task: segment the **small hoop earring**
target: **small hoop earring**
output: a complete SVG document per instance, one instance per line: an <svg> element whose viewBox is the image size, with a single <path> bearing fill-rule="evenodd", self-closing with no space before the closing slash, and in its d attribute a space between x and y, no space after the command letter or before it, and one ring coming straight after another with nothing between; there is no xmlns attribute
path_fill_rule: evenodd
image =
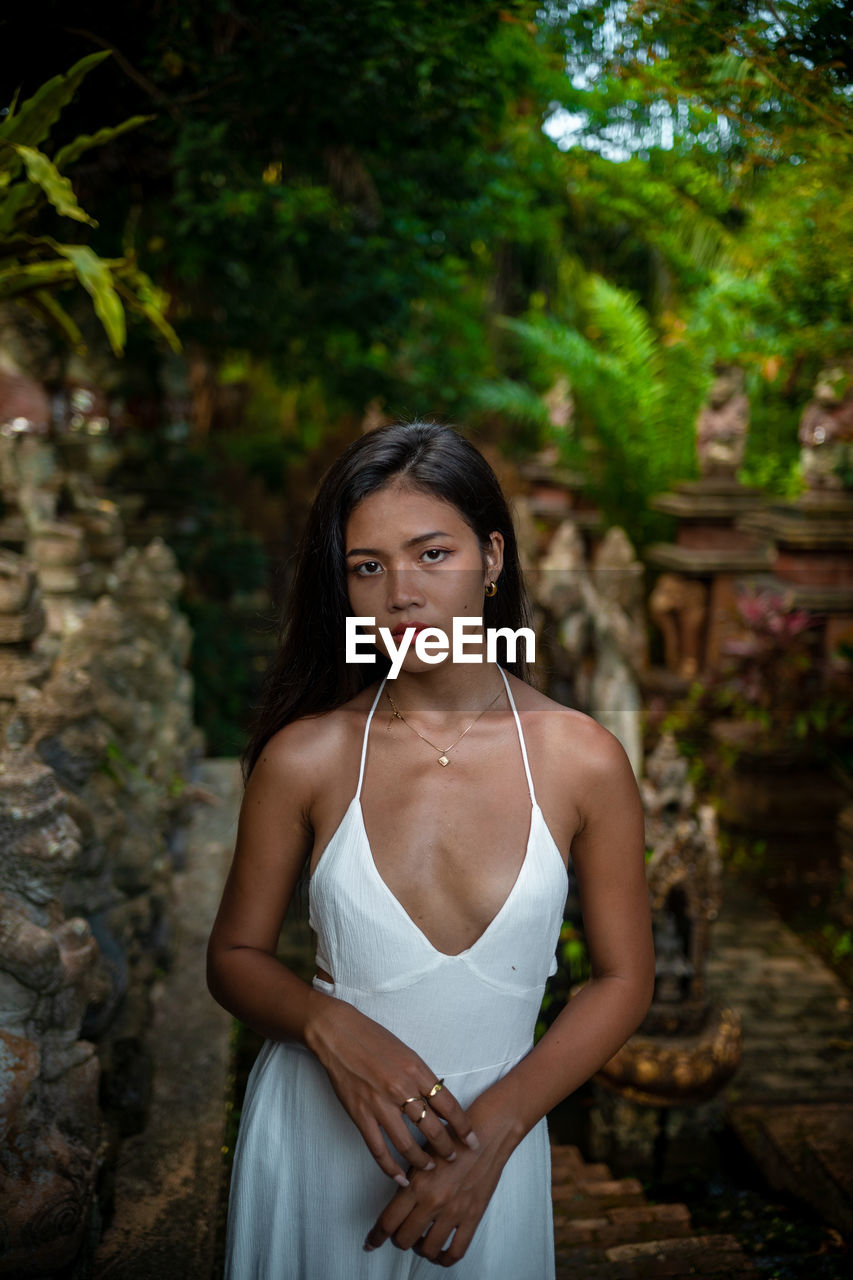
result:
<svg viewBox="0 0 853 1280"><path fill-rule="evenodd" d="M490 582L485 588L485 596L490 598L495 596L497 592L497 586L495 582Z"/></svg>

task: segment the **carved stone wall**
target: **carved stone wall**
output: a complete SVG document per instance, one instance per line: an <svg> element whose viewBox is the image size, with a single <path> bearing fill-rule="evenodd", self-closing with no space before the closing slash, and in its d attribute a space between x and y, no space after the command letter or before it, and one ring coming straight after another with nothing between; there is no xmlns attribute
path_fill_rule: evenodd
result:
<svg viewBox="0 0 853 1280"><path fill-rule="evenodd" d="M182 581L172 554L162 541L125 551L116 509L81 477L64 470L48 441L2 440L6 546L25 551L0 550L0 1276L47 1277L80 1261L97 1244L100 1204L120 1137L143 1128L150 1066L145 1047L151 982L169 964L171 879L179 854L187 781L203 748L192 720L192 683L186 667L192 636L176 602ZM59 493L74 507L67 516L56 514ZM25 492L13 484L26 474Z"/></svg>

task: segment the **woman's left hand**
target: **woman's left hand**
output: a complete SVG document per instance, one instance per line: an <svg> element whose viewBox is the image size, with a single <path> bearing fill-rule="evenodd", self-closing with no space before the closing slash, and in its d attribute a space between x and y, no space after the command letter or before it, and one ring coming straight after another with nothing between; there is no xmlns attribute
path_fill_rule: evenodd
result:
<svg viewBox="0 0 853 1280"><path fill-rule="evenodd" d="M438 1265L450 1267L463 1257L496 1187L507 1158L519 1139L497 1124L496 1131L488 1132L488 1123L478 1117L477 1130L482 1145L475 1152L459 1141L454 1142L455 1159L438 1161L434 1170L409 1170L410 1185L395 1194L367 1235L364 1247L369 1250L377 1248L390 1238L397 1248L408 1249Z"/></svg>

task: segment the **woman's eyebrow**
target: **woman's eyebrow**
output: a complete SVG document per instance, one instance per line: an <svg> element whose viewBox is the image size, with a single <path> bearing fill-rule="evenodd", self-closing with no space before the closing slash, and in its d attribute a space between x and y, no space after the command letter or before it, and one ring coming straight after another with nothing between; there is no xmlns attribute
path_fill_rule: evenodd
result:
<svg viewBox="0 0 853 1280"><path fill-rule="evenodd" d="M410 547L422 542L430 540L437 537L445 537L450 538L454 535L445 531L436 530L413 537L402 544L404 548ZM357 555L366 554L378 556L382 554L381 550L375 548L361 547L350 549L346 554L346 558Z"/></svg>

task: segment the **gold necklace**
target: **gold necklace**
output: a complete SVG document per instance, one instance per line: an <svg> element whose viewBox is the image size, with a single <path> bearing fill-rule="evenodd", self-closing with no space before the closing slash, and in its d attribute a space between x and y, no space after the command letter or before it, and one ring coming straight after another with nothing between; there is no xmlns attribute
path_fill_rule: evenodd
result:
<svg viewBox="0 0 853 1280"><path fill-rule="evenodd" d="M443 767L449 764L448 754L477 722L491 707L497 700L503 690L499 690L491 701L467 727L451 745L441 750L409 723L399 710L391 697L386 685L386 693L392 708L393 713L387 726L389 730L395 718L399 719L419 737L435 750L440 752L437 762Z"/></svg>

